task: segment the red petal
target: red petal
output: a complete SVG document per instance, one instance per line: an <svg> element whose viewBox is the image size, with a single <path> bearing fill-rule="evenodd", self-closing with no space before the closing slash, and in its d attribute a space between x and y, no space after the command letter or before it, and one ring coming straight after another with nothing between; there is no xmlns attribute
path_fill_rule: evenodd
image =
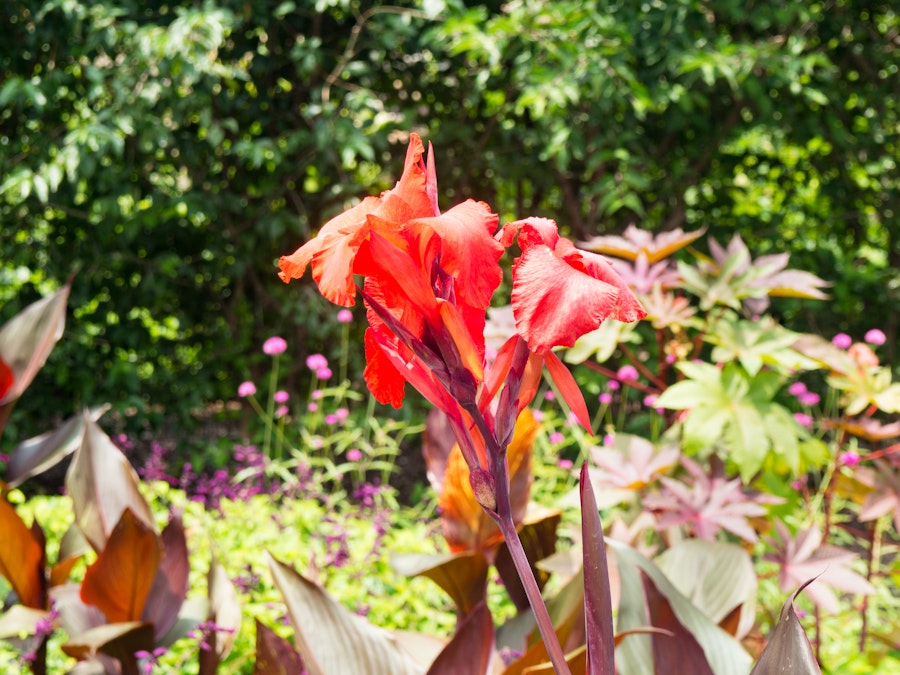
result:
<svg viewBox="0 0 900 675"><path fill-rule="evenodd" d="M544 356L544 362L551 377L565 401L578 420L588 433L592 433L590 418L581 390L571 373L568 369L553 352L546 352Z"/></svg>
<svg viewBox="0 0 900 675"><path fill-rule="evenodd" d="M364 378L370 391L379 403L389 404L398 409L401 407L404 395L405 380L391 360L380 347L373 328L368 328L365 333L365 340L366 366L364 372Z"/></svg>
<svg viewBox="0 0 900 675"><path fill-rule="evenodd" d="M524 252L530 247L543 244L553 250L557 247L557 243L560 239L556 222L550 219L537 217L530 217L511 224L520 228L518 242L520 249Z"/></svg>
<svg viewBox="0 0 900 675"><path fill-rule="evenodd" d="M15 380L14 374L8 364L0 357L0 401L12 387Z"/></svg>
<svg viewBox="0 0 900 675"><path fill-rule="evenodd" d="M614 286L575 269L559 258L547 246L532 246L514 262L512 303L518 331L526 340L531 351L544 353L558 346L572 346L579 337L597 328L603 320L615 311L619 292Z"/></svg>
<svg viewBox="0 0 900 675"><path fill-rule="evenodd" d="M588 273L595 278L615 286L619 291L619 297L616 303L615 309L610 315L613 319L623 322L633 322L644 318L647 314L645 309L613 267L609 260L600 255L575 249L573 245L573 249L579 253Z"/></svg>

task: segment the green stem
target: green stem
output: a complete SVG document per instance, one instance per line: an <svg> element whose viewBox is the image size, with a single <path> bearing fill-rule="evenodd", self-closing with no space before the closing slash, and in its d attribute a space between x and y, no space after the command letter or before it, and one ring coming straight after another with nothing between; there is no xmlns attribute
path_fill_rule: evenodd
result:
<svg viewBox="0 0 900 675"><path fill-rule="evenodd" d="M264 456L268 459L272 459L271 452L271 440L273 428L274 410L274 396L278 378L279 360L276 355L273 359L273 364L270 377L267 406L265 418L265 431L263 449Z"/></svg>

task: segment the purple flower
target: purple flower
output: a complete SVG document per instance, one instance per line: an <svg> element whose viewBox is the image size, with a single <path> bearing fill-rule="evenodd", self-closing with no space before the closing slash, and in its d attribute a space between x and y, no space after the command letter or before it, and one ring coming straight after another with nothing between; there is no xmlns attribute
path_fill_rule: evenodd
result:
<svg viewBox="0 0 900 675"><path fill-rule="evenodd" d="M328 367L324 367L316 370L316 377L321 380L328 380L332 375L332 371Z"/></svg>
<svg viewBox="0 0 900 675"><path fill-rule="evenodd" d="M839 457L839 463L845 466L852 467L858 464L861 460L860 456L857 452L850 450L842 453Z"/></svg>
<svg viewBox="0 0 900 675"><path fill-rule="evenodd" d="M797 397L799 402L803 405L808 406L813 406L817 405L820 401L820 396L814 392L807 392Z"/></svg>
<svg viewBox="0 0 900 675"><path fill-rule="evenodd" d="M287 348L286 342L282 337L274 336L266 340L263 345L263 352L268 355L277 355L285 352Z"/></svg>
<svg viewBox="0 0 900 675"><path fill-rule="evenodd" d="M340 323L350 323L353 319L353 315L351 310L347 309L341 309L337 314L337 321Z"/></svg>
<svg viewBox="0 0 900 675"><path fill-rule="evenodd" d="M883 345L886 341L886 335L880 329L874 328L865 333L864 340L869 343L876 346Z"/></svg>
<svg viewBox="0 0 900 675"><path fill-rule="evenodd" d="M353 448L347 451L346 456L347 460L351 462L358 462L362 457L362 453L358 448Z"/></svg>
<svg viewBox="0 0 900 675"><path fill-rule="evenodd" d="M307 356L306 363L307 368L314 372L316 372L322 369L327 369L328 365L328 361L324 355L318 353Z"/></svg>
<svg viewBox="0 0 900 675"><path fill-rule="evenodd" d="M811 428L813 423L813 419L810 415L803 413L795 413L793 416L795 421L800 425L806 428Z"/></svg>
<svg viewBox="0 0 900 675"><path fill-rule="evenodd" d="M832 339L832 343L836 346L842 349L846 349L850 347L852 343L852 338L848 335L844 333L840 333L835 335Z"/></svg>
<svg viewBox="0 0 900 675"><path fill-rule="evenodd" d="M807 392L807 386L802 382L798 381L791 384L788 389L788 393L795 397L799 397Z"/></svg>
<svg viewBox="0 0 900 675"><path fill-rule="evenodd" d="M245 381L239 385L238 389L238 393L239 397L246 397L255 395L256 391L257 391L255 385L252 381Z"/></svg>
<svg viewBox="0 0 900 675"><path fill-rule="evenodd" d="M333 414L327 414L324 419L325 423L329 425L333 425L337 424L338 420L337 416Z"/></svg>
<svg viewBox="0 0 900 675"><path fill-rule="evenodd" d="M612 394L608 392L604 392L599 395L598 399L601 404L605 405L609 405L612 401Z"/></svg>
<svg viewBox="0 0 900 675"><path fill-rule="evenodd" d="M630 365L625 365L620 368L617 373L618 379L623 382L627 382L636 381L638 378L638 373L635 367Z"/></svg>

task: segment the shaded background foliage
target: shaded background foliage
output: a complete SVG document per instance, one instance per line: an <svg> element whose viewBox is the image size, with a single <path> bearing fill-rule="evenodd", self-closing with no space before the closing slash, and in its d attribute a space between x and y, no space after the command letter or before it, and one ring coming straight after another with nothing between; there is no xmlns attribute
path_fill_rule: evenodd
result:
<svg viewBox="0 0 900 675"><path fill-rule="evenodd" d="M438 169L444 206L469 195L487 201L506 218L535 214L553 217L575 238L620 231L631 222L650 229L707 227L722 244L738 232L756 254L790 251L793 265L837 281L831 303L782 305L793 327L860 335L876 321L886 333L896 363L900 262L897 81L900 21L891 3L855 1L760 3L690 0L588 3L568 1L369 3L341 0L163 2L52 0L4 3L0 12L6 30L0 62L0 320L59 285L76 268L67 335L14 417L14 438L46 428L46 418L106 400L140 414L126 419L129 430L153 429L174 416L178 431L190 431L192 415L212 401L233 398L236 383L268 365L258 348L273 333L287 338L298 374L307 350L331 353L338 343L333 311L306 282L285 287L274 275L277 256L291 251L337 211L363 195L391 186L410 128L439 141ZM351 372L361 372L361 350L351 350Z"/></svg>

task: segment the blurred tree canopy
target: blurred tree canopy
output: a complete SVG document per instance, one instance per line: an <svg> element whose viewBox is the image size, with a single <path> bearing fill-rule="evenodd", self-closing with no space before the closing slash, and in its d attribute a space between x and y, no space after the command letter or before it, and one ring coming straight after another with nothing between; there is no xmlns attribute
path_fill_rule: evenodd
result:
<svg viewBox="0 0 900 675"><path fill-rule="evenodd" d="M442 0L388 4L350 0L221 0L166 2L63 0L13 0L0 7L5 32L0 62L0 320L59 285L76 269L68 331L38 384L20 404L20 414L67 415L79 406L108 400L121 407L185 415L206 402L233 397L236 384L265 363L258 347L272 333L287 338L299 365L305 350L328 352L337 333L330 308L305 284L282 285L275 275L276 256L290 252L331 216L363 195L386 188L399 170L409 129L435 142L444 207L466 195L486 200L506 218L535 214L553 217L576 238L620 230L630 223L653 229L707 227L722 242L739 232L756 253L790 251L793 264L837 282L831 302L787 307L797 321L828 334L844 329L859 335L875 320L896 346L900 297L900 177L898 173L900 20L892 3L844 0L759 3L734 0L617 2L513 0L507 3Z"/></svg>

